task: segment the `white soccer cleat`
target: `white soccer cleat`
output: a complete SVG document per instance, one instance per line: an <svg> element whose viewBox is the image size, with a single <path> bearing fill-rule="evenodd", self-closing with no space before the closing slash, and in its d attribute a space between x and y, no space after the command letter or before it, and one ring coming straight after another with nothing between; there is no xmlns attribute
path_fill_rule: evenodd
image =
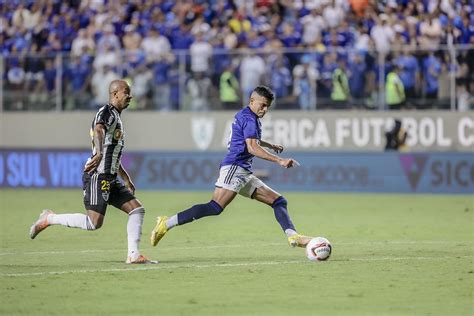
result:
<svg viewBox="0 0 474 316"><path fill-rule="evenodd" d="M29 235L31 239L34 239L38 234L49 226L48 217L48 215L55 214L55 213L50 210L43 210L38 219L30 228Z"/></svg>

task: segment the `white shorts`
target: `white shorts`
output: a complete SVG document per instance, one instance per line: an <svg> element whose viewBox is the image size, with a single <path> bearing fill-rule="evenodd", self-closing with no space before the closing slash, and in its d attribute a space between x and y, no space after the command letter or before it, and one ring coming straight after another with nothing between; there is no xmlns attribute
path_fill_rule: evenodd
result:
<svg viewBox="0 0 474 316"><path fill-rule="evenodd" d="M235 165L227 165L221 167L219 177L216 182L215 186L239 193L241 195L246 197L251 198L256 189L260 187L267 186L251 172L239 166Z"/></svg>

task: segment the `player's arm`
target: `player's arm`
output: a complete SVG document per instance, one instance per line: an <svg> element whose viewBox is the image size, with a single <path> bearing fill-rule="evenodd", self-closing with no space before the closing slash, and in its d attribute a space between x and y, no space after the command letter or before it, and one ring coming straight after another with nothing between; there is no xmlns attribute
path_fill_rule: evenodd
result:
<svg viewBox="0 0 474 316"><path fill-rule="evenodd" d="M103 157L103 147L105 136L105 127L104 125L99 123L95 125L93 133L93 141L96 154L92 157L88 164L87 163L84 169L85 172L90 172L95 171Z"/></svg>
<svg viewBox="0 0 474 316"><path fill-rule="evenodd" d="M272 144L268 142L261 140L259 140L259 142L260 146L271 149L272 150L277 153L277 154L282 152L284 148L282 145Z"/></svg>
<svg viewBox="0 0 474 316"><path fill-rule="evenodd" d="M120 164L118 174L122 179L124 181L125 185L132 193L133 195L135 192L135 186L126 170L124 168L121 162Z"/></svg>
<svg viewBox="0 0 474 316"><path fill-rule="evenodd" d="M246 143L248 152L253 155L262 159L277 163L281 166L285 168L290 168L299 165L297 161L291 158L282 158L269 152L262 147L257 139L251 138L246 138ZM265 143L268 144L270 143Z"/></svg>

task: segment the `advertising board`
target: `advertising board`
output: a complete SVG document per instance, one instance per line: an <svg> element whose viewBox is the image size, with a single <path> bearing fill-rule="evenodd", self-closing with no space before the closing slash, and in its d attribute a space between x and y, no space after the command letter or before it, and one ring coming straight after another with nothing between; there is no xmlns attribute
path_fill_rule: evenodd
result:
<svg viewBox="0 0 474 316"><path fill-rule="evenodd" d="M470 153L313 153L294 152L284 154L298 160L301 164L299 168L284 169L274 164L255 158L254 173L271 186L280 191L332 192L377 192L410 193L461 193L468 194L474 192L474 155ZM218 174L219 164L224 154L223 152L133 152L122 155L122 163L129 172L138 190L212 190ZM17 188L80 188L83 165L90 155L89 151L33 150L0 150L0 187Z"/></svg>

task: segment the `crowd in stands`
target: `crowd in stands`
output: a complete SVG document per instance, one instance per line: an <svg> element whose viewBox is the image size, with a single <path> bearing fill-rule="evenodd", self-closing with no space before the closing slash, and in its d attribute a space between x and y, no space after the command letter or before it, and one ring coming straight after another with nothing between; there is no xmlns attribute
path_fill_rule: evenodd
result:
<svg viewBox="0 0 474 316"><path fill-rule="evenodd" d="M174 110L180 109L200 111L241 107L246 102L250 91L258 84L267 84L276 91L278 108L300 108L306 110L322 108L375 107L381 102L394 109L407 107L446 106L451 92L450 78L456 78L457 108L467 109L474 93L474 4L469 0L177 0L11 0L0 2L0 40L3 59L3 87L6 97L12 96L5 108L18 109L32 109L50 104L60 88L64 96L64 109L92 109L107 102L107 82L122 76L130 80L135 98L132 108L141 109ZM378 93L381 79L384 85L384 99L380 101Z"/></svg>

